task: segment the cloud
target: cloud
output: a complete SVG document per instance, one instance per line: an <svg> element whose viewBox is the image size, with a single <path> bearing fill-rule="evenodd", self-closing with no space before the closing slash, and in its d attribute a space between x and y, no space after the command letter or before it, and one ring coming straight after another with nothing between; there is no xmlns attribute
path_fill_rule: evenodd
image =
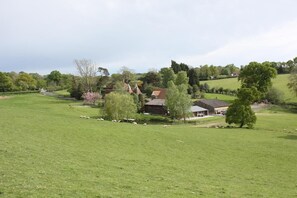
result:
<svg viewBox="0 0 297 198"><path fill-rule="evenodd" d="M252 42L266 46L271 42L275 44L277 35L259 38L259 35L265 35L269 32L275 32L275 29L285 26L283 24L297 19L295 9L297 5L296 0L286 0L264 1L252 0L247 1L237 0L150 0L46 0L42 1L32 0L12 0L8 1L0 1L0 71L22 71L49 72L55 69L75 73L74 59L86 58L91 59L104 67L111 67L114 72L124 65L142 72L153 67L159 68L169 66L171 60L179 60L192 65L232 62L241 64L247 60L254 59L253 54L245 50L245 48L254 48L248 44ZM275 52L270 49L265 50L259 45L253 45L259 53L270 58L275 56ZM279 59L284 60L293 52L289 51L296 49L286 48L288 54L279 53ZM291 37L286 37L287 41L294 40L291 33ZM237 50L246 54L242 56Z"/></svg>
<svg viewBox="0 0 297 198"><path fill-rule="evenodd" d="M257 61L261 62L268 61L285 61L293 58L297 56L297 20L294 20L267 32L251 37L247 37L239 40L233 41L219 48L204 54L193 55L191 56L180 57L179 60L194 65L202 65L206 64L223 65L234 63L238 65L238 66L247 64L252 61Z"/></svg>

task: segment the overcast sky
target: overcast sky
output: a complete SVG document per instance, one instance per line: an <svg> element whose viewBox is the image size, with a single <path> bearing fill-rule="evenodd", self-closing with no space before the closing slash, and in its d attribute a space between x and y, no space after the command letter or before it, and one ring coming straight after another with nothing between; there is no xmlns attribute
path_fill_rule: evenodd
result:
<svg viewBox="0 0 297 198"><path fill-rule="evenodd" d="M53 70L58 70L64 73L77 74L73 59L91 59L102 67L106 67L112 72L116 72L123 66L127 66L137 72L145 72L153 68L157 69L170 66L170 61L183 62L191 66L197 66L206 64L223 65L233 63L238 66L247 64L251 61L286 61L297 56L297 0L291 0L0 0L0 71L16 71L35 72L46 74Z"/></svg>

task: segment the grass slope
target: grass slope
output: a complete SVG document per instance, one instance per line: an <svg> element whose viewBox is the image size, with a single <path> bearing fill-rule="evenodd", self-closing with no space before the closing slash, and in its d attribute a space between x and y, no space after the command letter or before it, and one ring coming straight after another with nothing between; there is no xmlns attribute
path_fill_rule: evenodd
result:
<svg viewBox="0 0 297 198"><path fill-rule="evenodd" d="M292 92L291 93L287 86L289 79L288 81L289 74L284 74L282 75L277 75L277 77L276 78L272 80L273 84L273 86L284 93L284 97L286 102L297 102L297 99ZM232 89L234 90L240 87L240 82L236 79L238 78L231 78L227 79L213 80L206 81L202 81L199 83L206 83L211 87L220 87Z"/></svg>
<svg viewBox="0 0 297 198"><path fill-rule="evenodd" d="M166 127L160 125L148 126L102 121L97 121L93 119L79 119L80 115L97 116L98 109L80 107L75 103L39 95L22 95L0 100L0 197L195 197L199 196L208 197L290 197L297 196L297 151L296 114L277 111L266 111L259 114L259 120L255 130L200 128L193 125L181 125Z"/></svg>

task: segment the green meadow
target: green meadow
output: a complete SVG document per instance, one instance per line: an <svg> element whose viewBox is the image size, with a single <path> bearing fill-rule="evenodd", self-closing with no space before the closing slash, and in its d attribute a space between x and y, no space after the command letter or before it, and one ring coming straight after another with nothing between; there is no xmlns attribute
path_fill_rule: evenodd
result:
<svg viewBox="0 0 297 198"><path fill-rule="evenodd" d="M289 75L290 74L283 74L281 75L277 75L277 77L276 78L272 80L273 86L274 87L284 93L285 102L297 102L297 97L295 97L293 93L288 89L287 85L289 81L288 79ZM202 81L199 83L206 83L211 87L209 88L216 87L222 87L226 89L227 88L234 90L238 89L240 87L240 83L237 78L230 78L228 79L222 79L216 80Z"/></svg>
<svg viewBox="0 0 297 198"><path fill-rule="evenodd" d="M0 100L0 197L163 197L285 197L297 197L297 114L285 111L277 107L263 110L257 113L258 120L255 129L221 128L210 128L212 124L224 124L224 117L206 120L202 125L172 125L168 126L160 125L135 125L127 123L115 123L108 121L96 121L100 109L82 106L81 103L37 94L12 96ZM81 119L81 115L90 116L90 119Z"/></svg>

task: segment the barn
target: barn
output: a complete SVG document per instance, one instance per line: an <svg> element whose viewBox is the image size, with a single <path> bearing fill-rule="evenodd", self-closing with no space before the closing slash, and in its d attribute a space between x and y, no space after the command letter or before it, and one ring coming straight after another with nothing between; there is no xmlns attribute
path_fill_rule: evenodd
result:
<svg viewBox="0 0 297 198"><path fill-rule="evenodd" d="M154 99L146 103L144 107L145 107L145 111L146 113L162 115L167 115L168 112L165 104L165 99Z"/></svg>
<svg viewBox="0 0 297 198"><path fill-rule="evenodd" d="M227 110L229 106L229 104L223 101L215 99L204 99L194 102L195 105L202 107L208 110L209 112L209 114L224 114Z"/></svg>

